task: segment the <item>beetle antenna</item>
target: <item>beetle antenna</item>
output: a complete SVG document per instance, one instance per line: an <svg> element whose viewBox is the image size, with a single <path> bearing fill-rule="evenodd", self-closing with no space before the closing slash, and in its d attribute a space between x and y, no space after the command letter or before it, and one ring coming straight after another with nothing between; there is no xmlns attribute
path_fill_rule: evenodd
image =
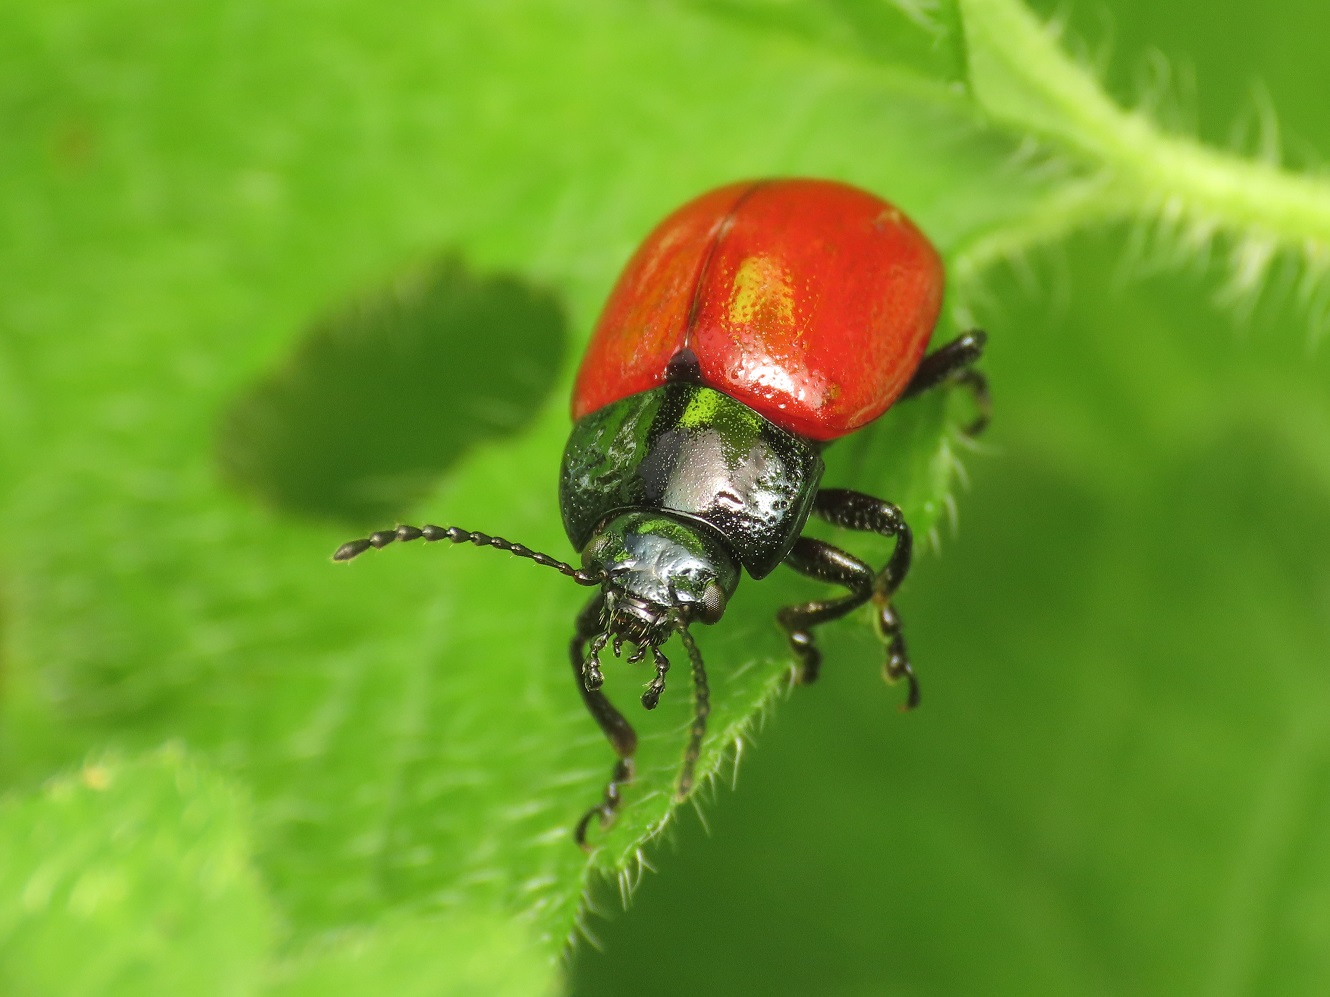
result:
<svg viewBox="0 0 1330 997"><path fill-rule="evenodd" d="M700 650L686 627L680 627L678 632L690 659L694 684L695 711L687 747L675 794L676 801L683 801L692 790L695 766L700 756L701 747L707 728L707 719L711 710L707 678Z"/></svg>
<svg viewBox="0 0 1330 997"><path fill-rule="evenodd" d="M601 584L605 577L604 571L590 572L576 568L551 556L499 537L479 532L469 532L456 527L441 527L431 524L420 528L401 524L396 529L375 532L370 537L346 542L333 553L333 561L349 561L372 547L380 549L395 541L407 542L422 538L428 542L445 541L455 544L469 543L481 547L492 547L555 569L582 585L591 586Z"/></svg>

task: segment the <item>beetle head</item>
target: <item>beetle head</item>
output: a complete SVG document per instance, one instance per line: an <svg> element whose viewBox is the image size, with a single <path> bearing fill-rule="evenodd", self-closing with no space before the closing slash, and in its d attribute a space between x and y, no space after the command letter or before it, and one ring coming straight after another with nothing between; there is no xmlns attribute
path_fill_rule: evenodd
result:
<svg viewBox="0 0 1330 997"><path fill-rule="evenodd" d="M719 620L738 583L738 565L709 527L659 513L635 512L617 516L599 530L583 552L583 568L590 573L603 572L608 633L635 643L659 644L680 627L698 621L709 624Z"/></svg>
<svg viewBox="0 0 1330 997"><path fill-rule="evenodd" d="M588 688L597 688L601 680L596 655L608 643L618 657L625 641L637 648L628 660L639 661L650 651L661 664L659 648L675 632L697 622L712 624L719 620L738 583L739 571L736 561L710 527L662 513L633 511L612 519L598 531L583 552L583 567L588 574L602 574L605 606L601 622L603 630L592 641L586 669Z"/></svg>

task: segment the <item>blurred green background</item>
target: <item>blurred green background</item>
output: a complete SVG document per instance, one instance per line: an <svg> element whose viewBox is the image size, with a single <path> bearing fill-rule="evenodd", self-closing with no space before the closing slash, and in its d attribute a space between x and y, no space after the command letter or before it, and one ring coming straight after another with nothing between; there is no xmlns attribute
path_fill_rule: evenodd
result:
<svg viewBox="0 0 1330 997"><path fill-rule="evenodd" d="M1234 294L1224 237L1188 253L1151 215L1057 239L953 285L941 336L970 316L990 330L995 424L965 465L955 528L943 516L900 601L926 696L923 710L899 716L867 628L847 622L826 635L823 680L782 699L750 740L731 791L727 758L719 786L654 844L627 914L614 875L588 867L567 834L606 776L607 751L572 690L563 653L578 596L551 574L479 551L395 550L336 571L325 559L337 542L398 518L454 522L566 554L553 495L574 360L618 267L654 220L695 192L742 175L817 174L852 180L898 201L955 261L984 238L1009 233L1078 166L983 118L967 97L957 12L948 5L821 2L326 4L115 2L8 5L0 29L0 644L0 987L11 993L956 993L1320 993L1330 975L1330 367L1324 346L1326 275L1279 255L1252 293ZM1277 120L1290 168L1317 171L1330 141L1329 10L1305 1L1168 5L1121 1L1065 9L1067 47L1098 65L1108 92L1166 125L1247 155ZM801 585L775 578L704 640L722 702L715 729L738 729L785 667L768 609ZM864 436L838 470L933 519L941 405ZM631 855L664 808L688 707L679 682L645 733L643 796L610 837L600 865ZM575 917L596 940L557 964Z"/></svg>

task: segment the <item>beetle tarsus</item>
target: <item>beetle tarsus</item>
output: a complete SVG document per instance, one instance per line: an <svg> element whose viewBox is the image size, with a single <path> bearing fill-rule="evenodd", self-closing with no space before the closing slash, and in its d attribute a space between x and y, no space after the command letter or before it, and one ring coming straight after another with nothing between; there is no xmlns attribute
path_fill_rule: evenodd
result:
<svg viewBox="0 0 1330 997"><path fill-rule="evenodd" d="M986 376L978 370L968 369L959 373L954 380L957 385L967 387L973 396L978 414L962 431L965 436L972 438L979 436L987 427L991 419L992 401Z"/></svg>
<svg viewBox="0 0 1330 997"><path fill-rule="evenodd" d="M778 615L778 621L787 632L787 637L798 660L794 676L796 684L807 685L816 682L819 677L822 657L811 632L803 628L797 617L797 607L785 607Z"/></svg>
<svg viewBox="0 0 1330 997"><path fill-rule="evenodd" d="M884 677L889 684L895 684L903 678L907 683L907 697L905 702L900 705L901 712L908 712L918 707L921 698L919 682L907 657L893 647L884 666Z"/></svg>
<svg viewBox="0 0 1330 997"><path fill-rule="evenodd" d="M915 709L920 703L920 687L909 659L900 619L889 601L880 601L875 597L874 601L877 608L876 629L887 646L887 657L883 666L883 679L893 686L903 679L908 683L907 700L900 707L903 712Z"/></svg>
<svg viewBox="0 0 1330 997"><path fill-rule="evenodd" d="M972 393L977 410L977 417L961 431L968 437L978 436L988 425L991 415L991 398L986 377L973 367L982 356L987 340L987 334L982 330L975 329L965 333L926 356L920 364L901 396L901 400L909 399L944 384L964 386Z"/></svg>
<svg viewBox="0 0 1330 997"><path fill-rule="evenodd" d="M603 802L589 809L581 818L575 828L574 839L578 846L587 852L592 851L586 840L587 833L591 820L598 817L601 828L607 828L612 824L622 803L622 787L631 782L634 777L634 766L631 758L621 758L616 763L606 788Z"/></svg>

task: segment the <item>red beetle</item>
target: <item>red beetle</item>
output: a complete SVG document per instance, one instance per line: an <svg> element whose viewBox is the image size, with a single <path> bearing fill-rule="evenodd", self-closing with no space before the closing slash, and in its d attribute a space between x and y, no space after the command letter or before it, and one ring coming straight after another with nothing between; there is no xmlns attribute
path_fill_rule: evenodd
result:
<svg viewBox="0 0 1330 997"><path fill-rule="evenodd" d="M706 674L689 625L719 621L743 571L759 579L779 565L848 590L841 596L784 607L777 616L799 662L800 681L815 681L821 661L811 629L872 601L885 647L884 677L909 681L908 708L917 705L919 694L892 599L911 563L912 534L897 506L850 490L820 488L824 444L864 426L896 402L944 383L964 384L974 392L980 415L965 431L975 435L988 423L987 382L973 366L983 351L985 333L971 331L924 357L943 297L943 269L935 249L898 208L866 192L832 180L754 180L719 188L684 205L658 225L627 264L595 329L578 375L571 408L575 422L564 456L560 487L564 528L583 561L581 569L501 538L457 528L400 526L341 546L334 558L347 561L367 548L420 538L497 547L553 568L598 591L578 616L569 655L582 697L619 756L604 797L577 825L575 839L584 846L589 820L612 821L631 775L637 735L602 692L601 650L632 644L631 663L651 656L656 671L641 698L647 709L656 707L670 666L660 646L677 634L689 656L695 691L695 717L676 791L679 799L689 794L710 708ZM832 545L800 534L810 514L849 529L876 532L895 539L893 553L880 571Z"/></svg>

